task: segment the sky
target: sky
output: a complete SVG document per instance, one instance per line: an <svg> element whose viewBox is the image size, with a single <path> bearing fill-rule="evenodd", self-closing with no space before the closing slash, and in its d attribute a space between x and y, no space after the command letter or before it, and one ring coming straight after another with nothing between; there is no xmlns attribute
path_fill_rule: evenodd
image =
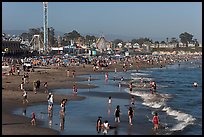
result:
<svg viewBox="0 0 204 137"><path fill-rule="evenodd" d="M86 34L111 35L119 35L133 38L146 37L151 38L155 40L161 39L166 40L167 36L168 38L174 37L179 38L180 33L187 32L195 36L192 38L196 38L200 41L202 41L202 2L48 2L48 26L53 28L57 31L65 33L75 30L82 34ZM2 30L24 30L28 31L29 28L34 28L43 27L43 6L42 2L2 2Z"/></svg>

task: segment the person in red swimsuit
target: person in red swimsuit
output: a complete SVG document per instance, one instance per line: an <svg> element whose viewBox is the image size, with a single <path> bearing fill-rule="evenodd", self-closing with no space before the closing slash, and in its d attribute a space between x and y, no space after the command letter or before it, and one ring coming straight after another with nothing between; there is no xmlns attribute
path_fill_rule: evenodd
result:
<svg viewBox="0 0 204 137"><path fill-rule="evenodd" d="M158 128L159 120L157 112L155 112L155 114L152 121L153 121L154 126L154 130L157 130Z"/></svg>
<svg viewBox="0 0 204 137"><path fill-rule="evenodd" d="M32 114L31 124L35 126L36 124L36 120L35 113L33 111Z"/></svg>

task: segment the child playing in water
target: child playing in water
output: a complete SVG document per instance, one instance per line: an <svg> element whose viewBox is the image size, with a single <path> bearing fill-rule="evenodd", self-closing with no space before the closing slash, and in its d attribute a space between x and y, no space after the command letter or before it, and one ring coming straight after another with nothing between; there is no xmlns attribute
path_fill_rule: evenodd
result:
<svg viewBox="0 0 204 137"><path fill-rule="evenodd" d="M108 100L108 104L111 104L112 102L111 95Z"/></svg>
<svg viewBox="0 0 204 137"><path fill-rule="evenodd" d="M36 124L36 119L35 114L36 113L32 112L32 117L31 124L35 126Z"/></svg>
<svg viewBox="0 0 204 137"><path fill-rule="evenodd" d="M153 121L154 126L154 130L157 130L158 128L158 124L159 120L157 112L155 112L154 116L152 121Z"/></svg>

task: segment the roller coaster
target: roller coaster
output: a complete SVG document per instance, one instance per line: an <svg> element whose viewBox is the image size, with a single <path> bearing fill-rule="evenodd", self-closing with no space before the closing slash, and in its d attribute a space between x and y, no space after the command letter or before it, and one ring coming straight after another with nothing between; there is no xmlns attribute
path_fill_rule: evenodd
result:
<svg viewBox="0 0 204 137"><path fill-rule="evenodd" d="M44 44L40 36L41 35L33 35L33 36L30 42L28 41L26 41L22 40L20 44L21 44L21 47L20 48L29 50L29 51L33 52L34 51L38 51L40 54L43 50L43 46Z"/></svg>

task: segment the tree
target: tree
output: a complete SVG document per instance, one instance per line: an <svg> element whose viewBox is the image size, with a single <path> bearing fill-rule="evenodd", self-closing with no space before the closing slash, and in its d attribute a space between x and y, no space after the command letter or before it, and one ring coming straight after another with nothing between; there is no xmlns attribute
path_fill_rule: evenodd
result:
<svg viewBox="0 0 204 137"><path fill-rule="evenodd" d="M40 35L41 33L41 29L39 28L30 28L28 32L29 33L25 33L25 32L20 35L24 40L32 41L30 40L32 39L34 35Z"/></svg>
<svg viewBox="0 0 204 137"><path fill-rule="evenodd" d="M166 42L164 41L159 42L162 44L166 44Z"/></svg>
<svg viewBox="0 0 204 137"><path fill-rule="evenodd" d="M131 42L131 44L133 44L137 43L137 39L132 39Z"/></svg>
<svg viewBox="0 0 204 137"><path fill-rule="evenodd" d="M96 39L96 37L92 35L93 36L87 35L85 37L85 44L90 45L94 42L96 42L97 37Z"/></svg>
<svg viewBox="0 0 204 137"><path fill-rule="evenodd" d="M160 45L159 41L155 41L156 42L154 42L156 46L157 44L157 48L159 48L159 43Z"/></svg>
<svg viewBox="0 0 204 137"><path fill-rule="evenodd" d="M75 30L71 31L73 32L65 33L63 37L63 41L67 41L64 43L67 43L72 40L75 42L77 41L79 37L83 37L79 34L81 33L79 33Z"/></svg>
<svg viewBox="0 0 204 137"><path fill-rule="evenodd" d="M120 39L115 39L113 42L113 44L117 45L118 43L122 43L124 42Z"/></svg>
<svg viewBox="0 0 204 137"><path fill-rule="evenodd" d="M178 43L180 42L174 37L172 37L170 41L170 43L174 45L175 47L177 44Z"/></svg>
<svg viewBox="0 0 204 137"><path fill-rule="evenodd" d="M186 32L182 33L179 35L180 40L183 44L184 45L185 43L186 47L188 47L188 43L192 42L193 35Z"/></svg>
<svg viewBox="0 0 204 137"><path fill-rule="evenodd" d="M29 40L29 36L30 38L29 33L25 33L25 32L21 34L20 37L24 40Z"/></svg>
<svg viewBox="0 0 204 137"><path fill-rule="evenodd" d="M195 47L199 47L199 43L196 38L195 40L194 38L193 43L195 46Z"/></svg>

